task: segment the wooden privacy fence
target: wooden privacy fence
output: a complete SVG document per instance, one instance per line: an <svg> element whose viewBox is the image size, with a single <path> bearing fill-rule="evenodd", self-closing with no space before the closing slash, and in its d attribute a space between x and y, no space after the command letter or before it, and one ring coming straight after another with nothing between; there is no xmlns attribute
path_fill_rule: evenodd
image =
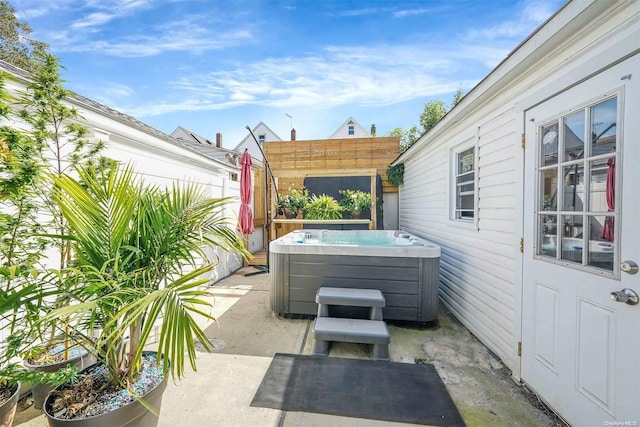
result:
<svg viewBox="0 0 640 427"><path fill-rule="evenodd" d="M341 139L267 142L263 143L263 149L277 183L277 189L282 195L290 188L302 188L305 177L350 176L380 176L382 181L382 193L397 193L398 188L390 184L386 176L386 170L390 164L399 154L399 137L367 137ZM303 224L284 220L280 224L272 224L268 239L276 238L293 230L302 228ZM275 217L276 204L275 190L270 178L267 199L271 218ZM256 186L256 196L259 191L264 194L264 176L259 183L256 175L256 184L262 186L259 190ZM372 197L382 198L382 194L375 194L375 184L372 184ZM375 221L375 212L372 212L372 221Z"/></svg>

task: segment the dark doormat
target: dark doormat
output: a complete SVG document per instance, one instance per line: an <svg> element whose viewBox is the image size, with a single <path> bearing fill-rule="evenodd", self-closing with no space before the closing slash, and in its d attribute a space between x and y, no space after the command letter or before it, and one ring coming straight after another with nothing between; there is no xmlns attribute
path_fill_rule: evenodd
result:
<svg viewBox="0 0 640 427"><path fill-rule="evenodd" d="M464 422L433 365L408 364L317 356L294 355L278 353L273 359L251 404L256 407L265 407L289 411L309 412L388 421L441 426L465 426Z"/></svg>

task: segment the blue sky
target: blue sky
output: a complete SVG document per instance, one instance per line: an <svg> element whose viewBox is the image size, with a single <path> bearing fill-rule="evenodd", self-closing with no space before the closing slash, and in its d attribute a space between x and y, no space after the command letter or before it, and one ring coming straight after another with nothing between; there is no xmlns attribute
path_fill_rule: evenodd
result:
<svg viewBox="0 0 640 427"><path fill-rule="evenodd" d="M221 131L225 148L233 148L247 133L245 128L263 121L284 140L288 139L291 121L299 139L327 139L350 115L367 129L375 122L379 136L398 126L407 129L418 122L425 103L435 98L450 103L456 88L468 92L536 28L565 3L561 0L488 1L326 0L11 0L18 16L32 27L32 38L47 42L66 70L61 71L68 89L131 115L168 134L179 125L212 140Z"/></svg>

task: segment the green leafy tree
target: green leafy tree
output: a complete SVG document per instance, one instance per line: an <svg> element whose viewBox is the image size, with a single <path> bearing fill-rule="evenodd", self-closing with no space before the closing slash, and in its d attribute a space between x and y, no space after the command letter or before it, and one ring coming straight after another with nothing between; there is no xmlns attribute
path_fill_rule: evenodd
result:
<svg viewBox="0 0 640 427"><path fill-rule="evenodd" d="M459 87L454 94L453 98L452 103L449 109L450 110L454 107L461 101L464 96L464 92L463 92L461 87Z"/></svg>
<svg viewBox="0 0 640 427"><path fill-rule="evenodd" d="M31 332L36 329L40 319L38 315L45 300L57 292L49 286L49 282L38 280L39 263L47 242L40 236L44 231L38 213L40 206L40 191L44 167L41 159L44 146L20 131L3 123L0 126L0 327L7 337L0 355L0 388L15 386L17 382L44 382L56 384L73 379L76 373L69 369L56 373L43 373L21 369L13 360L36 343L36 337ZM4 90L4 75L0 75L0 120L4 122L11 118L10 98Z"/></svg>
<svg viewBox="0 0 640 427"><path fill-rule="evenodd" d="M0 256L0 267L5 268L1 271L8 276L10 267L15 270L11 274L16 274L18 270L25 272L34 266L40 258L40 254L44 249L44 240L33 236L43 231L37 218L39 189L43 167L41 159L42 146L19 131L4 124L0 129ZM8 97L4 91L4 80L0 78L0 118L3 122L9 119L10 110L6 101Z"/></svg>
<svg viewBox="0 0 640 427"><path fill-rule="evenodd" d="M37 320L37 316L31 316L29 311L22 308L38 300L24 300L33 289L30 279L46 245L44 239L36 237L43 229L38 219L39 197L39 188L43 166L40 157L42 147L19 131L3 123L0 127L0 283L3 306L1 310L3 324L8 328L8 336L30 326L29 322ZM0 120L5 123L10 117L9 97L4 90L4 76L0 76ZM18 337L14 337L14 344L11 348L17 348Z"/></svg>
<svg viewBox="0 0 640 427"><path fill-rule="evenodd" d="M414 125L409 130L405 130L399 127L388 132L386 136L394 136L400 138L400 153L404 152L410 147L419 139L421 135L427 132L431 129L462 99L463 95L462 89L458 88L454 94L451 106L448 109L444 101L438 100L433 100L425 103L424 108L419 118L420 125L420 129Z"/></svg>
<svg viewBox="0 0 640 427"><path fill-rule="evenodd" d="M64 88L57 60L53 55L45 55L42 62L42 67L34 74L33 79L22 94L20 101L22 108L19 113L20 117L31 126L29 133L36 146L40 147L41 159L42 164L47 165L47 175L56 176L82 164L104 167L111 166L113 162L99 155L104 148L104 141L89 141L86 137L89 132L86 127L78 123L80 117L76 109L68 105L67 101L72 93ZM43 191L44 197L42 202L47 211L51 214L52 227L60 236L66 233L66 222L57 205L50 196L51 191ZM59 269L64 269L70 256L68 242L62 241L58 243L59 253Z"/></svg>
<svg viewBox="0 0 640 427"><path fill-rule="evenodd" d="M444 102L440 100L432 100L425 104L424 109L420 116L420 124L424 133L428 132L431 129L446 115L447 109Z"/></svg>
<svg viewBox="0 0 640 427"><path fill-rule="evenodd" d="M34 74L25 91L21 93L18 101L21 107L17 115L30 126L25 134L34 146L39 157L37 161L45 177L56 177L75 167L82 165L89 165L101 168L109 168L115 162L100 156L105 144L101 141L91 141L86 138L89 132L87 128L79 123L80 117L76 109L68 105L68 101L72 93L64 88L57 59L53 55L47 54L42 57L41 65ZM52 196L54 184L49 180L43 180L34 187L40 196L39 203L39 216L48 233L63 236L68 234L68 223ZM69 264L72 256L70 242L64 239L47 239L48 244L57 248L57 259L49 258L49 262L56 263L59 271L63 271ZM45 351L54 341L57 335L65 335L65 327L60 328L55 321L34 330L43 342ZM68 303L64 292L65 278L61 276L49 275L48 279L56 281L61 289L58 298L54 298L47 309L59 307Z"/></svg>
<svg viewBox="0 0 640 427"><path fill-rule="evenodd" d="M395 137L399 137L400 141L400 152L404 152L409 147L420 137L419 132L417 126L413 125L410 129L406 130L399 127L397 127L387 133L387 136Z"/></svg>
<svg viewBox="0 0 640 427"><path fill-rule="evenodd" d="M30 38L32 30L27 23L19 21L15 15L15 10L6 0L0 0L0 59L20 68L26 71L33 72L37 71L40 65L39 59L43 57L48 51L49 47L46 43L34 40Z"/></svg>

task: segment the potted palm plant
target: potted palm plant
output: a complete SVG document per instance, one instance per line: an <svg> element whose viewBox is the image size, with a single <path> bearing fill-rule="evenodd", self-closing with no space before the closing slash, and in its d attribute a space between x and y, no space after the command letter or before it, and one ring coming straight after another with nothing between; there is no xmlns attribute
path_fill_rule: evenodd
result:
<svg viewBox="0 0 640 427"><path fill-rule="evenodd" d="M47 318L68 318L77 335L94 344L98 364L88 370L80 381L58 387L48 397L43 407L50 426L75 424L120 426L155 425L168 374L179 379L184 373L186 359L195 371L196 341L209 352L213 347L195 318L200 315L212 320L208 291L203 287L213 266L212 262L200 263L207 258L206 249L213 246L247 256L241 240L222 213L229 198L207 199L197 186L175 184L168 190L136 183L132 166L118 166L102 174L89 166L77 169L78 180L65 174L54 177L55 198L67 221L75 257L69 273L74 277L76 285L68 289L75 302L51 312ZM157 326L159 330L157 352L152 355L142 351ZM105 392L120 404L115 408L96 397Z"/></svg>
<svg viewBox="0 0 640 427"><path fill-rule="evenodd" d="M355 219L359 219L362 218L363 212L371 209L371 194L363 191L346 189L347 190L339 190L339 192L343 197L339 202L345 212L349 212L351 217Z"/></svg>

